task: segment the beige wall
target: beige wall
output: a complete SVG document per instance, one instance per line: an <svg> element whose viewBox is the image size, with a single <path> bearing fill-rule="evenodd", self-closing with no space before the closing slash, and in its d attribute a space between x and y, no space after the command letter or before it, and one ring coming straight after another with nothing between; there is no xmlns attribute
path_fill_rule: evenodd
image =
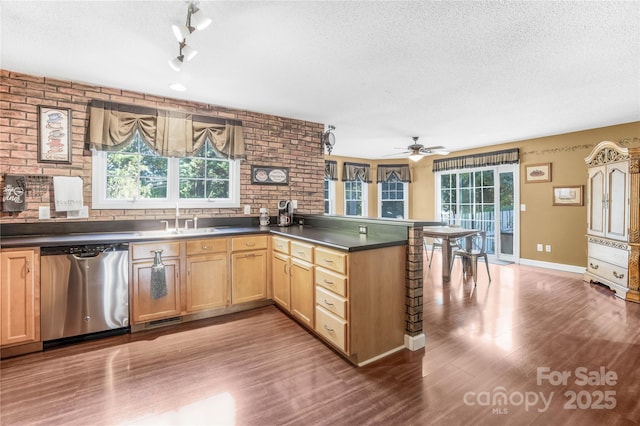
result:
<svg viewBox="0 0 640 426"><path fill-rule="evenodd" d="M586 266L586 207L552 206L552 194L554 186L586 185L587 172L584 159L596 144L604 140L611 140L625 147L640 146L640 122L625 124L526 140L477 149L455 152L448 156L452 157L515 148L520 149L520 204L526 205L526 211L520 213L520 258L576 266ZM347 161L368 163L372 165L372 179L375 183L375 169L378 164L398 162L409 164L412 171L412 182L410 186L409 215L411 219L437 220L434 211L434 176L432 169L434 159L447 157L425 157L415 164L407 160L390 161L378 161L333 156L324 158L337 160L340 180L342 175L342 162ZM525 183L524 170L528 164L551 163L553 181L541 183ZM369 185L369 216L377 218L377 185ZM336 213L342 214L344 197L341 181L336 184ZM552 252L538 252L535 247L539 243L552 246Z"/></svg>
<svg viewBox="0 0 640 426"><path fill-rule="evenodd" d="M323 124L187 101L134 92L0 70L0 92L2 96L0 104L0 162L2 173L32 176L79 176L83 178L85 204L89 206L89 220L163 219L173 217L174 209L122 210L91 210L92 166L91 152L85 150L85 137L88 118L88 104L91 99L97 99L241 120L243 124L247 158L240 165L241 182L240 203L251 205L251 215L257 216L259 207L268 207L272 215L277 215L277 200L297 199L299 213L319 214L323 213L323 186L324 164L320 138L324 128ZM38 105L72 109L72 164L37 163ZM38 206L50 206L53 217L49 221L66 221L66 213L58 214L53 209L52 190L46 190L40 195L29 194L26 198L27 207L25 211L13 214L2 213L2 223L26 223L38 221ZM252 165L289 167L290 183L286 186L254 185L250 179ZM243 208L188 209L182 213L205 217L243 215Z"/></svg>

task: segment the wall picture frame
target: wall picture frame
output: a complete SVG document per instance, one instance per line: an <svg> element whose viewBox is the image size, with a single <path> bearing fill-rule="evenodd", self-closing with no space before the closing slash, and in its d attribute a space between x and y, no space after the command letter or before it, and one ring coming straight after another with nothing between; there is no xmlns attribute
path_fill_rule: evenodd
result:
<svg viewBox="0 0 640 426"><path fill-rule="evenodd" d="M584 185L578 185L576 186L559 186L553 187L553 206L584 206Z"/></svg>
<svg viewBox="0 0 640 426"><path fill-rule="evenodd" d="M45 163L57 163L72 164L72 124L71 109L40 105L38 108L38 154L37 161Z"/></svg>
<svg viewBox="0 0 640 426"><path fill-rule="evenodd" d="M288 185L289 181L289 169L285 167L259 166L251 165L251 178L252 184L267 185Z"/></svg>
<svg viewBox="0 0 640 426"><path fill-rule="evenodd" d="M552 178L551 173L551 163L541 163L537 164L525 165L525 183L532 183L551 182Z"/></svg>

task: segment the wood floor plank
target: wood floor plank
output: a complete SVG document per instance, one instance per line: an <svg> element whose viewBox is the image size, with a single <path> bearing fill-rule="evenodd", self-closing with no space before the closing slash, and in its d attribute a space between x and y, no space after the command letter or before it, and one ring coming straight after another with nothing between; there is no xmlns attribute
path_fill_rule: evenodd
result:
<svg viewBox="0 0 640 426"><path fill-rule="evenodd" d="M543 425L640 424L640 369L636 368L640 350L640 305L618 300L608 289L581 281L581 275L516 265L490 265L492 281L489 286L484 270L480 269L476 288L455 267L450 282L444 285L438 275L440 258L437 252L431 268L425 270L424 307L424 329L427 335L427 348L414 352L404 350L369 365L357 369L274 306L129 335L115 336L0 361L0 425L149 425L170 424L201 425L224 424L247 425L493 425L498 424ZM566 392L583 392L583 399L604 390L616 393L614 409L566 408ZM495 396L501 389L510 396L536 393L554 397L543 412L541 404L526 407L515 399L502 406L481 404L480 395ZM581 366L595 372L602 367L617 374L617 384L610 386L576 385L575 370ZM540 367L572 373L566 384L537 383L537 372Z"/></svg>

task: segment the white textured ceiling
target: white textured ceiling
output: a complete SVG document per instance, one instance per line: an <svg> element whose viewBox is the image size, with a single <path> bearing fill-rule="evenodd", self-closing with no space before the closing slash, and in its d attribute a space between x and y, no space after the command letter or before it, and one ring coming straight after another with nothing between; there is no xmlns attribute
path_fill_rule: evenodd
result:
<svg viewBox="0 0 640 426"><path fill-rule="evenodd" d="M334 154L375 159L399 152L396 148L408 146L416 135L424 145L444 145L452 151L640 120L640 1L573 2L569 1L494 2L466 1L370 1L366 2L310 1L269 2L201 1L200 10L214 20L209 28L192 34L186 41L200 52L179 74L168 68L167 60L178 53L178 46L169 25L185 22L187 5L184 1L0 1L1 26L1 65L3 69L143 92L335 125L336 144ZM181 93L170 90L169 84L179 80L189 88Z"/></svg>

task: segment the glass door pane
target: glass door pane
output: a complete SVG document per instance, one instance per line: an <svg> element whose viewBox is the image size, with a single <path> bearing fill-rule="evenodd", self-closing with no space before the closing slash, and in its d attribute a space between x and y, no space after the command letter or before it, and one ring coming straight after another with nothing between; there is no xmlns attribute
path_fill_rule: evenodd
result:
<svg viewBox="0 0 640 426"><path fill-rule="evenodd" d="M500 184L500 217L499 221L500 231L500 254L512 256L514 253L514 216L515 212L514 193L514 176L513 172L502 172L499 174Z"/></svg>

